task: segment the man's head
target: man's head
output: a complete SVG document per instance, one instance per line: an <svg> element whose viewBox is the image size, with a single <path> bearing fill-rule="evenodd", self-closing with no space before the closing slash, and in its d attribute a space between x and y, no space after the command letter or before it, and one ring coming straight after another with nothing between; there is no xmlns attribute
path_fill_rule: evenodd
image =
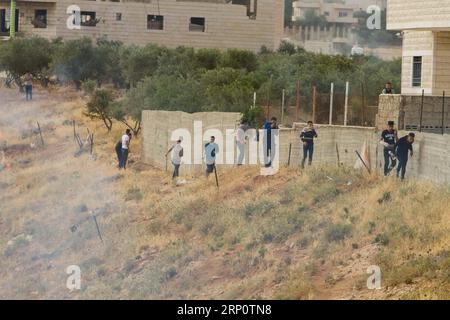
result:
<svg viewBox="0 0 450 320"><path fill-rule="evenodd" d="M180 144L182 142L180 138L178 141L177 139L177 144Z"/></svg>
<svg viewBox="0 0 450 320"><path fill-rule="evenodd" d="M129 135L131 134L131 130L130 129L126 129L126 134Z"/></svg>
<svg viewBox="0 0 450 320"><path fill-rule="evenodd" d="M307 125L309 128L313 128L314 126L313 121L309 121L308 120Z"/></svg>
<svg viewBox="0 0 450 320"><path fill-rule="evenodd" d="M387 82L385 85L385 88L389 90L390 89L392 89L392 83L391 82Z"/></svg>
<svg viewBox="0 0 450 320"><path fill-rule="evenodd" d="M277 123L277 118L276 117L272 117L270 122L271 122L272 125L276 125Z"/></svg>
<svg viewBox="0 0 450 320"><path fill-rule="evenodd" d="M411 132L411 133L408 134L407 139L408 143L412 144L413 142L414 144L415 138L415 134Z"/></svg>
<svg viewBox="0 0 450 320"><path fill-rule="evenodd" d="M210 142L213 143L215 142L215 137L213 136L210 137Z"/></svg>
<svg viewBox="0 0 450 320"><path fill-rule="evenodd" d="M394 125L395 125L394 121L388 121L388 127L391 131L392 130L394 129Z"/></svg>

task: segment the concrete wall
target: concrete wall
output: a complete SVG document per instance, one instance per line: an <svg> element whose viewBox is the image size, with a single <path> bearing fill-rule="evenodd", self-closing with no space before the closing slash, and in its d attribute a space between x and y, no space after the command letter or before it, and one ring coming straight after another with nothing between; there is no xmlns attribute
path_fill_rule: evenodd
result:
<svg viewBox="0 0 450 320"><path fill-rule="evenodd" d="M143 159L145 162L161 168L165 168L166 162L165 154L169 148L181 136L183 136L183 131L172 136L173 132L178 129L186 129L190 134L190 140L188 135L183 137L184 156L184 160L190 159L191 165L182 165L181 169L185 172L198 172L203 166L194 164L194 156L189 151L195 152L193 148L199 148L203 151L203 145L208 142L211 135L218 137L218 134L214 132L208 132L209 129L219 129L225 136L226 130L235 130L238 126L241 115L237 113L211 112L197 113L191 114L179 111L157 111L147 110L142 112ZM200 121L203 126L199 132L206 137L201 137L200 141L195 139L194 121ZM223 156L227 153L227 148L223 145L218 145ZM169 154L167 165L170 171L172 169ZM193 149L186 147L189 140Z"/></svg>
<svg viewBox="0 0 450 320"><path fill-rule="evenodd" d="M387 122L391 120L395 122L398 128L413 131L419 130L420 126L420 117L422 100L422 96L387 95L380 95L378 111L376 121L376 125L379 130L383 130L386 126ZM442 133L442 119L444 116L444 132L450 133L450 97L446 98L444 106L444 115L442 112L442 96L425 96L422 118L422 127L423 131L431 133Z"/></svg>
<svg viewBox="0 0 450 320"><path fill-rule="evenodd" d="M106 36L111 40L118 40L126 43L141 44L154 43L170 47L185 46L200 48L217 48L221 49L236 48L258 51L263 45L270 49L277 49L283 35L284 7L282 0L257 0L256 19L247 15L247 6L211 0L206 1L196 0L189 1L165 0L153 1L149 0L143 1L84 1L62 0L51 3L43 3L31 1L21 1L17 3L20 14L20 29L29 35L36 34L50 38L61 37L67 39L73 39L85 36L96 38ZM94 11L100 22L94 27L81 26L81 30L69 30L65 24L69 16L66 12L69 5L78 5L82 11ZM37 29L32 26L30 21L34 14L34 9L48 9L48 29ZM162 15L164 19L164 30L148 30L147 25L147 15ZM197 32L189 31L190 17L205 17L205 32ZM0 0L0 8L5 8L9 6L9 1ZM118 13L123 17L119 22L115 17Z"/></svg>
<svg viewBox="0 0 450 320"><path fill-rule="evenodd" d="M182 112L156 111L143 111L143 160L148 163L164 169L166 164L164 154L172 143L170 135L173 130L180 128L184 128L194 133L194 121L202 121L204 137L199 143L200 149L211 134L205 131L212 128L218 129L225 133L226 128L235 131L240 117L238 113L203 113L189 114ZM381 131L375 128L317 125L318 137L315 145L314 164L337 164L339 152L339 163L353 167L358 159L355 151L360 152L365 142L369 148L371 169L375 172L381 172L383 164L383 147L379 143L381 135ZM409 161L407 176L411 178L417 178L428 179L440 183L450 183L450 136L427 133L418 133L414 145L415 156ZM279 129L279 156L280 166L287 165L289 157L289 146L291 145L290 166L294 167L299 165L302 157L302 146L299 136L304 124L295 123L292 129ZM205 165L184 165L181 169L183 173L200 173ZM230 146L221 145L221 156L225 158L231 151ZM390 97L391 102L398 101L399 96ZM408 131L399 131L399 137L406 135ZM231 146L236 156L237 154L234 142ZM185 157L194 158L185 150ZM172 166L168 160L168 170L172 171ZM191 135L191 143L194 144L194 137ZM222 168L226 165L217 165ZM174 140L179 136L175 135Z"/></svg>

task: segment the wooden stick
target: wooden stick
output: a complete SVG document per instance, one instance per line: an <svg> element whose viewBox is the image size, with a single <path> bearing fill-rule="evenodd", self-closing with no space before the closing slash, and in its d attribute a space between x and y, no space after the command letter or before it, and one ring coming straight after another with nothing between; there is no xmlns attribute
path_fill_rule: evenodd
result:
<svg viewBox="0 0 450 320"><path fill-rule="evenodd" d="M95 223L98 235L102 243L103 243L102 235L101 234L97 220L95 215L93 215L93 219Z"/></svg>
<svg viewBox="0 0 450 320"><path fill-rule="evenodd" d="M94 134L92 133L90 137L90 148L91 146L90 151L91 156L93 153L94 138Z"/></svg>
<svg viewBox="0 0 450 320"><path fill-rule="evenodd" d="M337 159L337 164L339 168L341 164L340 161L340 155L337 141L336 143L336 147Z"/></svg>
<svg viewBox="0 0 450 320"><path fill-rule="evenodd" d="M83 145L82 139L80 137L78 133L76 133L77 142L79 146L80 149L82 149Z"/></svg>
<svg viewBox="0 0 450 320"><path fill-rule="evenodd" d="M356 153L363 164L369 173L370 174L371 174L371 170L370 169L362 158L358 151L355 150Z"/></svg>
<svg viewBox="0 0 450 320"><path fill-rule="evenodd" d="M291 142L289 145L288 163L288 167L290 167L291 158L292 144Z"/></svg>
<svg viewBox="0 0 450 320"><path fill-rule="evenodd" d="M76 131L75 124L75 120L73 120L73 128L74 140L76 140Z"/></svg>
<svg viewBox="0 0 450 320"><path fill-rule="evenodd" d="M42 134L41 129L38 121L37 124L41 140L42 144L43 147L45 145Z"/></svg>
<svg viewBox="0 0 450 320"><path fill-rule="evenodd" d="M215 175L216 183L217 188L219 188L219 184L217 172L215 163L214 165L214 171Z"/></svg>

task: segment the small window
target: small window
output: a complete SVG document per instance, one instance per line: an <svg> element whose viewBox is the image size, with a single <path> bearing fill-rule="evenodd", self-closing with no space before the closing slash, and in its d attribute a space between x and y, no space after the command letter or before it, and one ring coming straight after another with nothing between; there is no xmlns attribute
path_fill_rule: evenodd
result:
<svg viewBox="0 0 450 320"><path fill-rule="evenodd" d="M339 13L339 17L347 17L348 16L348 12L344 11L340 11Z"/></svg>
<svg viewBox="0 0 450 320"><path fill-rule="evenodd" d="M158 15L148 15L147 18L147 29L152 30L163 30L164 28L164 16Z"/></svg>
<svg viewBox="0 0 450 320"><path fill-rule="evenodd" d="M205 32L205 18L201 17L193 17L190 19L189 30L189 31L196 32Z"/></svg>
<svg viewBox="0 0 450 320"><path fill-rule="evenodd" d="M35 16L33 21L32 22L33 26L36 28L47 28L47 10L35 10Z"/></svg>
<svg viewBox="0 0 450 320"><path fill-rule="evenodd" d="M416 56L418 57L413 57L413 66L412 85L414 87L421 87L422 83L422 57L420 56Z"/></svg>
<svg viewBox="0 0 450 320"><path fill-rule="evenodd" d="M115 20L118 21L122 21L122 13L116 13Z"/></svg>
<svg viewBox="0 0 450 320"><path fill-rule="evenodd" d="M81 11L80 18L81 16L81 26L91 27L95 27L99 21L96 18L96 12Z"/></svg>

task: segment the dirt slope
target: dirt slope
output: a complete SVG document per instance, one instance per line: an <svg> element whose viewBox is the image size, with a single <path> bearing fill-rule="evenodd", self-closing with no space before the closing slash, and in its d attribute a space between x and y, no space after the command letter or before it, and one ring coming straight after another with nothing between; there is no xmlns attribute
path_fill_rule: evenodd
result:
<svg viewBox="0 0 450 320"><path fill-rule="evenodd" d="M33 102L26 102L16 91L0 89L0 255L0 298L52 299L173 298L206 299L272 298L311 299L449 298L450 260L449 240L450 188L425 182L409 181L404 183L343 168L321 167L304 171L283 169L276 177L260 177L257 168L242 168L220 173L221 187L218 191L213 182L201 177L186 177L188 184L176 188L166 173L139 162L140 140L133 138L129 171L119 173L115 166L114 145L124 128L115 123L112 133L107 133L100 122L82 116L84 101L72 90L38 91ZM84 139L88 129L96 136L93 156L86 152L79 154L73 136L72 120L76 120L76 129ZM66 287L66 267L78 264L82 273L82 288L71 292ZM367 290L367 268L372 265L381 267L382 290ZM94 221L96 215L104 243L99 239ZM36 129L38 121L42 129L44 146Z"/></svg>

